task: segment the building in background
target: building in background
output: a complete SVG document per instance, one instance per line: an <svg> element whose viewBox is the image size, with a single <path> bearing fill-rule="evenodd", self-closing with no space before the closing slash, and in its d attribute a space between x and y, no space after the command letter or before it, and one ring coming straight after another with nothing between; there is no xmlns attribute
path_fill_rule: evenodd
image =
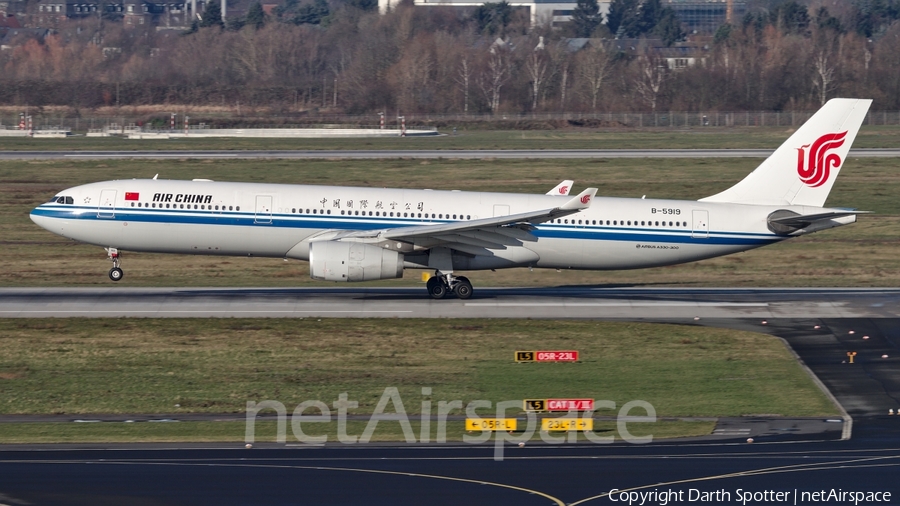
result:
<svg viewBox="0 0 900 506"><path fill-rule="evenodd" d="M747 0L662 0L662 5L673 9L688 33L714 33L723 23L740 20L747 11ZM512 0L507 2L514 8L528 9L532 25L541 24L549 20L555 25L570 21L577 1L553 0ZM484 1L470 0L414 0L414 6L432 7L443 6L465 8L475 8L484 4ZM386 13L395 7L401 0L379 0L379 12ZM599 0L598 4L606 22L612 0Z"/></svg>
<svg viewBox="0 0 900 506"><path fill-rule="evenodd" d="M734 23L742 18L747 11L747 2L743 0L663 0L663 6L673 8L687 33L714 33L725 22Z"/></svg>
<svg viewBox="0 0 900 506"><path fill-rule="evenodd" d="M574 10L577 4L575 0L570 1L550 0L508 0L509 5L516 9L528 9L532 25L541 24L548 21L557 24L570 21ZM486 1L466 0L414 0L414 6L441 7L476 8L483 5ZM401 0L378 0L379 12L386 13L399 4ZM598 0L600 11L605 17L609 11L611 0Z"/></svg>

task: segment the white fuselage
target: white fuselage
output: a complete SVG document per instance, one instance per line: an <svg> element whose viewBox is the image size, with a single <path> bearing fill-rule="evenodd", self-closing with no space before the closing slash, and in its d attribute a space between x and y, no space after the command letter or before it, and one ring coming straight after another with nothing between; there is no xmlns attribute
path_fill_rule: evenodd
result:
<svg viewBox="0 0 900 506"><path fill-rule="evenodd" d="M118 180L75 186L58 194L65 202L52 201L33 209L31 220L49 231L85 243L131 251L218 255L279 257L309 260L309 240L327 239L344 230L376 230L469 220L554 208L565 198L544 195L300 185L158 180ZM493 249L490 256L468 255L458 252L453 255L454 268L463 270L522 266L603 270L639 268L675 264L733 253L777 242L790 236L774 234L767 226L767 215L782 208L806 215L811 209L803 206L765 206L689 201L595 197L590 208L565 217L536 225L532 233L537 240L502 249ZM424 255L408 254L405 267L427 267Z"/></svg>

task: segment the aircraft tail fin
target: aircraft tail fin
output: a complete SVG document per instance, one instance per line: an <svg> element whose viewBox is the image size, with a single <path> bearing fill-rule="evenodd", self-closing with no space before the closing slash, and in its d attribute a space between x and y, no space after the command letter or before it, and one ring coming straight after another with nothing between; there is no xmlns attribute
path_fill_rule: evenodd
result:
<svg viewBox="0 0 900 506"><path fill-rule="evenodd" d="M835 98L830 100L821 108L766 160L744 179L727 190L699 200L705 202L721 202L755 204L823 206L861 125L865 118L872 100Z"/></svg>

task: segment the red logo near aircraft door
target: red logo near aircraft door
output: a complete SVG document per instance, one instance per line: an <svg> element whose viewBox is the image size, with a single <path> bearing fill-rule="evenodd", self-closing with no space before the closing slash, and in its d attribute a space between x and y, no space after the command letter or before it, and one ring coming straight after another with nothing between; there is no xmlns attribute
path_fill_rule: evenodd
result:
<svg viewBox="0 0 900 506"><path fill-rule="evenodd" d="M822 185L829 179L831 168L839 168L842 162L841 157L836 153L827 152L843 146L847 131L840 133L832 133L821 136L811 145L807 144L797 148L798 152L797 172L800 179L807 185L814 188Z"/></svg>

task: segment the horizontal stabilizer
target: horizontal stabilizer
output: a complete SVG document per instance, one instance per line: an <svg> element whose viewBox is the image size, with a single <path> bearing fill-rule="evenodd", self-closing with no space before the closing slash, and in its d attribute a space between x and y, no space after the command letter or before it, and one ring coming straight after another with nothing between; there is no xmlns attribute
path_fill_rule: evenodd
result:
<svg viewBox="0 0 900 506"><path fill-rule="evenodd" d="M779 210L770 214L767 220L769 228L775 233L786 234L794 232L803 229L811 229L818 230L821 228L832 228L830 227L811 227L815 224L824 224L823 222L840 219L853 216L853 222L858 214L868 214L868 211L846 210L835 210L803 215L787 210Z"/></svg>

